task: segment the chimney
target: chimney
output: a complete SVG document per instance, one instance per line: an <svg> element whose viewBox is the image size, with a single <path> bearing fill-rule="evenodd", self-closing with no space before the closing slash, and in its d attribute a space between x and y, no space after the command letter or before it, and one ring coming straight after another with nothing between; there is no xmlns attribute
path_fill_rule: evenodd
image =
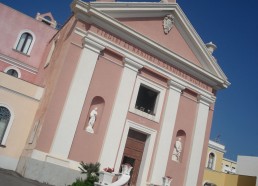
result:
<svg viewBox="0 0 258 186"><path fill-rule="evenodd" d="M206 44L206 46L208 50L212 55L213 53L217 48L217 46L211 42L210 42Z"/></svg>

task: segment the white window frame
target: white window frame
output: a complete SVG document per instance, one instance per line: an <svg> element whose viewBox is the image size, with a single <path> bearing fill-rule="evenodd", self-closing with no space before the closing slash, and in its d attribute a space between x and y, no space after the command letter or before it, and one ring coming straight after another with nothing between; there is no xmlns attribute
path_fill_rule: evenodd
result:
<svg viewBox="0 0 258 186"><path fill-rule="evenodd" d="M4 72L7 73L8 70L13 70L17 71L18 75L17 79L18 78L21 78L21 73L19 69L17 67L13 66L8 66L10 67L5 68ZM13 75L13 77L14 77L14 76Z"/></svg>
<svg viewBox="0 0 258 186"><path fill-rule="evenodd" d="M166 90L166 88L159 85L144 78L140 76L138 76L136 80L136 81L132 97L129 109L129 111L140 116L147 118L154 121L159 122L164 101ZM155 110L155 115L152 115L135 108L136 101L138 96L139 89L142 83L144 85L148 87L159 93L156 99Z"/></svg>
<svg viewBox="0 0 258 186"><path fill-rule="evenodd" d="M14 116L14 114L12 110L8 105L1 103L0 102L0 106L7 108L9 110L11 115L10 118L9 122L8 122L6 130L2 140L1 145L4 146L6 145L7 138L9 134L11 128L13 124Z"/></svg>
<svg viewBox="0 0 258 186"><path fill-rule="evenodd" d="M28 52L26 53L21 52L21 53L26 55L30 55L32 49L35 42L36 38L35 34L31 31L27 29L23 29L25 30L20 31L20 33L19 33L15 43L13 47L14 50L17 51L19 50L16 50L18 44L23 33L28 33L32 35L32 41L29 48Z"/></svg>

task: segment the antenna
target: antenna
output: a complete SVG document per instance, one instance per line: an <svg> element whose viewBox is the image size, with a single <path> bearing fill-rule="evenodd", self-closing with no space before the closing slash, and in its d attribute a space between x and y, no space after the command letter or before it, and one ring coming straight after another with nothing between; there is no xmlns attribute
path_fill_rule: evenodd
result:
<svg viewBox="0 0 258 186"><path fill-rule="evenodd" d="M215 142L219 143L220 141L220 139L221 135L219 133L215 139Z"/></svg>

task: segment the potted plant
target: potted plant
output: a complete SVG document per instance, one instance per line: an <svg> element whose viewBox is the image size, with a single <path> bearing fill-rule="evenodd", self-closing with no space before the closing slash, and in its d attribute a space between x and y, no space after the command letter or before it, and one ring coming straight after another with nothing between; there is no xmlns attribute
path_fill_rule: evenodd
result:
<svg viewBox="0 0 258 186"><path fill-rule="evenodd" d="M114 172L114 168L106 167L108 168L104 168L103 171L99 172L99 183L103 184L101 185L111 184L114 176L115 176Z"/></svg>

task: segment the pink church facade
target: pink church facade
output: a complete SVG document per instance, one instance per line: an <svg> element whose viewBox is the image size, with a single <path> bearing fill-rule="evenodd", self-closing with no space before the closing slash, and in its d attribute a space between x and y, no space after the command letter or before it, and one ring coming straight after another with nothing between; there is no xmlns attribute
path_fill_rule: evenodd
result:
<svg viewBox="0 0 258 186"><path fill-rule="evenodd" d="M209 136L217 91L226 88L229 84L228 80L212 55L212 48L204 44L176 2L144 3L95 2L87 3L80 1L73 1L71 5L73 15L58 32L40 22L36 23L45 26L45 35L39 37L46 43L39 46L35 53L38 58L27 60L27 65L38 70L32 75L24 75L24 80L42 89L29 126L31 127L15 170L24 176L30 178L56 185L70 184L78 175L79 162L101 162L101 169L114 166L115 172L119 172L121 164L128 163L134 166L131 177L130 184L139 186L152 185L162 185L162 178L166 176L172 177L172 185L201 185ZM6 63L2 62L0 71L4 71ZM176 149L175 144L180 140L180 150ZM9 41L15 46L15 41ZM13 33L16 38L18 33ZM25 23L33 26L33 23Z"/></svg>

